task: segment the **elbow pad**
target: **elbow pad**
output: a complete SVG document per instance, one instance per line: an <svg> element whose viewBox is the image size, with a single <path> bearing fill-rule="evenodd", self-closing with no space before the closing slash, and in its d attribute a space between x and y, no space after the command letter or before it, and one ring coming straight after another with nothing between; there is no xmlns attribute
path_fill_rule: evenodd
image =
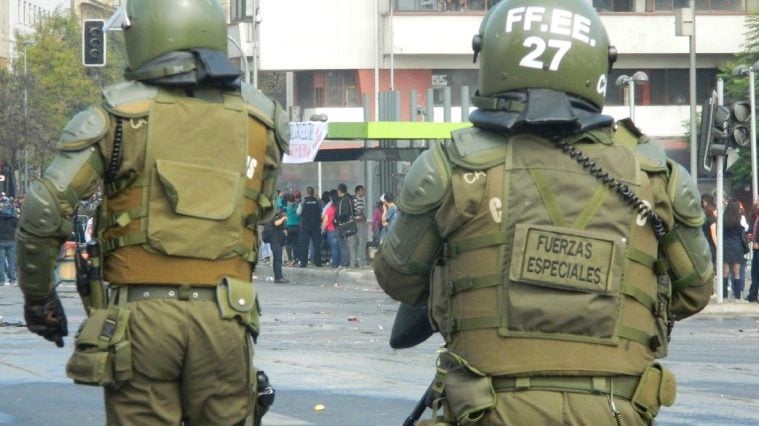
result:
<svg viewBox="0 0 759 426"><path fill-rule="evenodd" d="M665 257L670 267L670 273L673 279L673 290L677 291L685 287L700 286L711 282L714 272L711 260L711 254L708 243L700 228L684 226L677 223L674 228L662 239L662 249Z"/></svg>
<svg viewBox="0 0 759 426"><path fill-rule="evenodd" d="M391 226L390 231L383 243L374 264L374 271L380 285L386 293L395 299L407 303L414 303L427 288L429 274L442 245L443 240L438 233L433 213L422 215L402 214Z"/></svg>
<svg viewBox="0 0 759 426"><path fill-rule="evenodd" d="M439 206L450 185L451 177L451 167L440 144L436 144L422 154L414 161L405 178L403 188L399 197L398 206L402 213L415 215L427 212Z"/></svg>

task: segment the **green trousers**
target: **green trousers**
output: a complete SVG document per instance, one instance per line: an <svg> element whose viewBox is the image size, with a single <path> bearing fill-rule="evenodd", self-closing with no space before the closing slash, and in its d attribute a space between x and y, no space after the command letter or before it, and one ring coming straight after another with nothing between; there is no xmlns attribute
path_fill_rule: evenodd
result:
<svg viewBox="0 0 759 426"><path fill-rule="evenodd" d="M253 347L244 327L235 320L221 320L216 301L183 301L168 299L147 299L127 303L127 307L131 312L129 330L131 335L134 377L119 389L105 388L105 401L108 425L178 425L184 422L193 426L206 425L231 425L243 422L253 411L254 384L251 378Z"/></svg>
<svg viewBox="0 0 759 426"><path fill-rule="evenodd" d="M622 399L614 398L614 404L623 421L619 424L612 414L608 395L534 390L501 392L496 394L496 406L486 414L479 421L466 425L487 426L522 426L526 425L557 426L585 426L589 425L598 426L637 426L650 424L637 413L629 401ZM454 424L443 421L434 422L430 421L420 421L416 425L438 425L442 426Z"/></svg>

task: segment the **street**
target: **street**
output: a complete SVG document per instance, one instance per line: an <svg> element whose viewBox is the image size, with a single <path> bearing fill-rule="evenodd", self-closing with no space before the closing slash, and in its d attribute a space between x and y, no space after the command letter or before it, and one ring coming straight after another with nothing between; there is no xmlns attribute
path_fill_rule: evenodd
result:
<svg viewBox="0 0 759 426"><path fill-rule="evenodd" d="M401 425L433 376L435 353L442 340L437 336L412 349L393 350L387 344L397 305L377 288L352 277L360 272L334 274L320 278L311 270L308 284L290 272L291 283L283 285L266 282L262 274L257 282L262 306L262 333L256 348L255 365L266 371L278 392L272 412L264 420L264 425ZM726 304L708 307L705 313L676 325L666 364L677 374L678 396L674 407L664 409L658 418L658 425L751 425L759 423L759 304ZM64 367L71 350L73 336L67 337L65 349L58 349L20 326L23 320L20 292L17 287L0 287L0 374L0 425L97 425L105 423L100 388L74 385L65 376ZM72 336L83 318L81 305L73 287L59 288L68 316Z"/></svg>

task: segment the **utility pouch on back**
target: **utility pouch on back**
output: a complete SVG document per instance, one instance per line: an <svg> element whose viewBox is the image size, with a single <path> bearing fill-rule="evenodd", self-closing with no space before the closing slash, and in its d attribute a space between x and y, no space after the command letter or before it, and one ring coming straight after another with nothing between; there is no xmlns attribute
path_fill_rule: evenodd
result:
<svg viewBox="0 0 759 426"><path fill-rule="evenodd" d="M670 406L675 402L676 394L676 381L673 373L658 363L654 363L647 367L641 377L631 401L636 410L643 416L651 421L658 413L661 406Z"/></svg>
<svg viewBox="0 0 759 426"><path fill-rule="evenodd" d="M148 238L151 246L161 252L171 255L208 259L227 258L236 254L235 249L240 243L241 233L240 226L242 214L241 204L244 181L239 174L229 170L167 160L156 160L156 178L162 187L151 192L150 207L151 216L148 225ZM192 233L208 236L202 243L190 244L184 236Z"/></svg>
<svg viewBox="0 0 759 426"><path fill-rule="evenodd" d="M462 425L468 425L478 422L485 414L496 405L496 395L492 382L492 378L479 371L470 365L461 357L451 352L443 352L438 356L436 382L442 384L448 407L457 420Z"/></svg>
<svg viewBox="0 0 759 426"><path fill-rule="evenodd" d="M430 321L434 330L439 331L447 341L452 329L450 310L451 292L451 285L448 278L448 267L443 259L438 259L431 272L429 304L429 311Z"/></svg>
<svg viewBox="0 0 759 426"><path fill-rule="evenodd" d="M235 318L249 329L254 339L257 338L260 329L259 324L259 317L260 313L256 290L253 283L229 277L223 277L217 288L217 299L221 317L225 319L231 319Z"/></svg>
<svg viewBox="0 0 759 426"><path fill-rule="evenodd" d="M105 309L93 309L88 317L82 324L76 336L75 349L67 364L66 369L67 376L80 384L107 386L117 388L124 384L132 378L132 353L128 327L130 311L122 307L112 305Z"/></svg>

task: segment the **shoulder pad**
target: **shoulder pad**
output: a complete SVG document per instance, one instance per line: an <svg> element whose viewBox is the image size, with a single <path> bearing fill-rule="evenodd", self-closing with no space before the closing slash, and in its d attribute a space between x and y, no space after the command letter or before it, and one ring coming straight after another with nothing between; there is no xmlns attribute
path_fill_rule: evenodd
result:
<svg viewBox="0 0 759 426"><path fill-rule="evenodd" d="M108 130L109 121L107 113L100 107L92 106L87 109L76 114L65 127L59 140L56 148L62 151L77 151L88 147L94 144L106 134Z"/></svg>
<svg viewBox="0 0 759 426"><path fill-rule="evenodd" d="M241 83L241 92L243 100L248 105L248 113L264 122L264 124L271 128L274 128L274 119L276 107L276 103L262 92L258 89L247 83Z"/></svg>
<svg viewBox="0 0 759 426"><path fill-rule="evenodd" d="M490 168L503 162L505 158L505 138L501 135L474 127L457 130L452 132L452 140L448 145L448 153L451 162L462 167L472 170L482 170Z"/></svg>
<svg viewBox="0 0 759 426"><path fill-rule="evenodd" d="M133 118L147 115L151 101L155 98L158 92L158 88L136 81L125 81L107 87L103 90L104 102L104 106L108 111L120 116Z"/></svg>
<svg viewBox="0 0 759 426"><path fill-rule="evenodd" d="M398 202L398 206L402 212L412 214L420 214L428 211L438 206L442 201L450 185L451 173L450 165L440 143L435 143L428 150L423 152L413 163L405 178Z"/></svg>
<svg viewBox="0 0 759 426"><path fill-rule="evenodd" d="M696 227L702 225L705 219L700 203L700 194L696 185L686 169L681 165L671 160L667 160L668 165L671 169L669 181L667 187L667 193L672 203L675 219L684 224L691 227Z"/></svg>
<svg viewBox="0 0 759 426"><path fill-rule="evenodd" d="M633 148L640 143L641 139L645 137L639 129L634 125L630 119L624 119L615 123L613 127L614 130L612 136L614 143L629 146L627 147Z"/></svg>
<svg viewBox="0 0 759 426"><path fill-rule="evenodd" d="M658 145L649 139L647 138L641 140L639 144L635 146L635 152L640 162L641 169L647 172L663 172L667 171L667 163L668 159L665 151Z"/></svg>
<svg viewBox="0 0 759 426"><path fill-rule="evenodd" d="M267 96L258 89L251 85L246 83L241 83L241 92L243 100L247 105L248 114L256 118L268 127L274 130L277 142L282 152L287 152L289 147L289 122L288 118L280 104Z"/></svg>

